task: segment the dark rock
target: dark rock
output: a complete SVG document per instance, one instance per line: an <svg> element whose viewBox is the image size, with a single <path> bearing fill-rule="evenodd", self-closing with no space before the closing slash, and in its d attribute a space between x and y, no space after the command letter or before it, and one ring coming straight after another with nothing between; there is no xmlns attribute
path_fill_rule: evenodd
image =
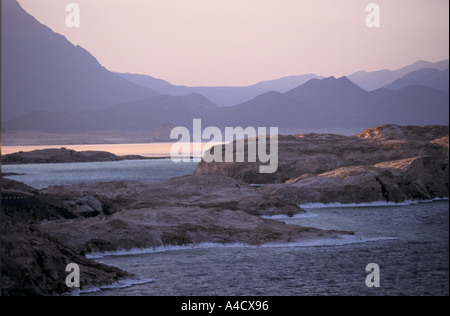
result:
<svg viewBox="0 0 450 316"><path fill-rule="evenodd" d="M82 255L75 252L62 244L56 239L23 221L17 216L11 216L3 212L3 204L2 202L1 223L1 296L57 295L71 291L64 282L68 274L65 270L68 263L77 263L80 268L80 290L88 288L112 283L122 278L131 277L131 274L116 268L97 263L87 259Z"/></svg>

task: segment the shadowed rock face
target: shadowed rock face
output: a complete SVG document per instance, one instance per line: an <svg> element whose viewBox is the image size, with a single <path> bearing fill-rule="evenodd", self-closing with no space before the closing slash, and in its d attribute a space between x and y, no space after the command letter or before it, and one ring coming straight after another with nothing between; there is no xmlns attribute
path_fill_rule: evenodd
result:
<svg viewBox="0 0 450 316"><path fill-rule="evenodd" d="M256 163L208 163L202 161L195 172L196 175L219 174L237 178L249 183L268 184L259 189L260 193L273 195L293 203L326 202L339 202L348 203L378 201L387 201L398 202L407 199L421 200L437 197L448 197L449 188L448 179L448 140L449 130L448 126L409 126L386 125L366 130L360 134L350 137L327 134L310 134L291 136L279 136L279 168L274 174L260 174Z"/></svg>
<svg viewBox="0 0 450 316"><path fill-rule="evenodd" d="M126 277L131 277L131 274L116 268L97 263L87 259L81 254L69 248L56 239L32 226L33 224L43 220L52 220L64 218L73 218L74 215L50 204L40 198L38 192L23 184L10 180L2 179L1 226L1 242L0 246L1 258L1 287L3 296L15 295L57 295L69 291L65 284L65 280L68 274L65 270L68 263L77 263L80 268L80 281L81 289L109 284Z"/></svg>
<svg viewBox="0 0 450 316"><path fill-rule="evenodd" d="M3 296L32 295L56 295L69 291L64 282L69 272L65 271L66 265L73 262L78 264L80 268L80 284L82 289L94 286L99 286L112 283L122 278L131 277L131 274L116 268L97 263L87 259L64 245L54 238L30 226L20 222L2 213L1 248L1 283Z"/></svg>

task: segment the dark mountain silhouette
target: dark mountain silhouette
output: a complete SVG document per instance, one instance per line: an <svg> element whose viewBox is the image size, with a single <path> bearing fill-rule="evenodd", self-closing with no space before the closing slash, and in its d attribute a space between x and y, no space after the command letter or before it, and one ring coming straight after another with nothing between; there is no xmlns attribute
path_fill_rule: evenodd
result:
<svg viewBox="0 0 450 316"><path fill-rule="evenodd" d="M174 85L164 80L145 75L122 73L116 73L120 76L134 83L151 89L160 93L175 96L184 95L192 93L197 93L204 96L219 106L231 106L242 103L267 92L275 91L283 93L300 85L314 78L322 79L322 77L312 74L284 77L279 79L263 81L254 85L241 87L191 87Z"/></svg>
<svg viewBox="0 0 450 316"><path fill-rule="evenodd" d="M240 126L244 128L248 126L261 127L289 127L307 124L303 119L304 117L303 112L312 109L295 100L293 100L278 92L268 92L244 103L231 107L223 107L219 108L206 120L207 124L222 128L227 126L232 127Z"/></svg>
<svg viewBox="0 0 450 316"><path fill-rule="evenodd" d="M197 94L192 94L185 96L173 96L159 95L149 99L118 104L107 109L84 111L76 113L39 111L26 114L12 120L8 121L3 124L3 129L8 130L32 130L51 133L76 133L88 131L108 131L143 132L169 122L174 124L188 127L192 125L192 118L203 117L218 108L218 107L202 96Z"/></svg>
<svg viewBox="0 0 450 316"><path fill-rule="evenodd" d="M278 79L265 81L246 87L191 87L174 85L164 80L145 75L125 73L116 73L120 76L134 83L154 90L160 93L170 95L185 95L191 93L198 93L203 95L219 106L231 106L248 101L259 95L273 91L283 93L300 86L312 79L323 79L324 77L312 74L285 77ZM420 71L426 69L434 69L440 71L445 71L449 66L449 59L434 63L426 61L419 61L396 70L383 70L371 72L360 71L347 76L348 79L362 88L367 91L372 91L387 86L395 81L404 77L413 72ZM406 87L409 85L426 85L440 90L449 91L441 88L446 84L440 81L440 78L429 78L440 82L430 82L429 84L423 84L426 79L415 78L417 82L405 83L395 86L395 90ZM421 74L426 76L426 72Z"/></svg>
<svg viewBox="0 0 450 316"><path fill-rule="evenodd" d="M412 86L395 91L382 88L372 92L365 91L345 77L339 78L330 77L322 80L313 79L303 85L283 94L277 93L267 93L242 104L229 108L220 108L218 114L211 120L220 126L276 126L287 129L292 128L345 128L357 130L369 126L376 126L389 123L403 125L449 124L449 95L442 91L422 86Z"/></svg>
<svg viewBox="0 0 450 316"><path fill-rule="evenodd" d="M291 99L307 103L314 106L320 106L327 103L327 109L331 106L341 108L347 104L352 104L358 102L366 95L366 91L350 81L347 77L342 77L337 79L334 77L330 77L322 80L310 80L305 84L289 91L284 94Z"/></svg>
<svg viewBox="0 0 450 316"><path fill-rule="evenodd" d="M449 125L449 94L445 92L428 87L422 86L410 86L391 93L386 93L382 98L374 98L371 104L372 110L366 115L372 115L372 121L376 122L388 121L400 125ZM375 91L370 93L371 97L380 95ZM374 126L379 124L371 124Z"/></svg>
<svg viewBox="0 0 450 316"><path fill-rule="evenodd" d="M371 72L359 71L348 76L349 79L364 89L368 91L372 91L383 87L397 80L414 71L420 70L426 68L432 68L440 70L444 70L449 68L449 60L447 59L442 61L434 63L429 62L425 61L418 61L412 64L402 68L395 70L383 70Z"/></svg>
<svg viewBox="0 0 450 316"><path fill-rule="evenodd" d="M433 88L422 86L411 86L398 90L380 89L370 92L365 91L345 77L339 78L330 77L322 80L313 79L302 85L285 93L271 92L258 96L244 103L231 107L218 107L201 95L193 94L186 96L172 96L160 95L147 100L122 103L102 110L94 110L77 113L59 112L60 113L42 112L30 113L5 123L4 129L28 129L47 132L60 133L87 131L101 131L114 130L130 132L142 132L165 123L169 123L190 128L194 118L203 118L203 126L233 127L237 126L276 127L282 129L303 128L314 129L333 129L344 128L353 130L386 124L411 125L426 125L430 124L449 125L449 94Z"/></svg>
<svg viewBox="0 0 450 316"><path fill-rule="evenodd" d="M4 121L32 111L63 111L74 112L84 110L105 108L120 102L143 99L157 95L154 91L132 83L118 76L104 68L92 55L80 46L74 46L64 37L54 32L23 10L16 0L2 0L2 120Z"/></svg>
<svg viewBox="0 0 450 316"><path fill-rule="evenodd" d="M449 68L441 71L441 70L430 68L427 68L419 70L410 73L388 85L385 86L385 88L394 90L398 90L412 85L419 85L431 87L440 90L444 91L449 92Z"/></svg>

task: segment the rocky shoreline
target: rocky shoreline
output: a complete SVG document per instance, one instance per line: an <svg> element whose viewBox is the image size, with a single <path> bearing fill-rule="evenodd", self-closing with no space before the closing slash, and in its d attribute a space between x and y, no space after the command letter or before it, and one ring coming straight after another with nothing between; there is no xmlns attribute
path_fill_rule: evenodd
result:
<svg viewBox="0 0 450 316"><path fill-rule="evenodd" d="M279 169L275 174L263 175L257 173L259 164L200 163L194 175L186 176L155 183L119 182L87 184L53 187L37 190L19 182L2 178L1 215L1 251L2 295L58 295L66 292L65 281L67 264L73 262L80 265L82 289L113 283L133 276L125 271L100 264L86 258L86 254L206 243L229 244L237 243L257 246L269 243L286 243L299 241L336 238L354 233L345 231L331 231L291 225L262 217L278 215L292 216L304 212L298 205L305 203L358 203L378 201L399 202L406 200L424 200L449 196L448 153L448 126L402 127L389 125L367 130L352 137L312 134L280 137L279 147L280 151ZM93 155L97 159L115 157L103 154ZM64 157L66 149L60 149Z"/></svg>
<svg viewBox="0 0 450 316"><path fill-rule="evenodd" d="M13 180L2 179L2 241L1 245L2 271L2 295L57 295L67 291L64 281L67 274L64 269L69 262L80 264L82 289L113 283L120 279L133 277L124 271L98 264L86 258L86 254L166 246L199 244L205 242L223 244L238 243L258 246L267 243L284 243L322 238L338 238L343 234L352 234L352 232L330 231L290 225L260 217L283 214L290 216L304 212L300 207L275 197L266 197L244 182L221 176L187 176L162 182L146 184L131 182L100 183L88 185L77 185L36 190Z"/></svg>

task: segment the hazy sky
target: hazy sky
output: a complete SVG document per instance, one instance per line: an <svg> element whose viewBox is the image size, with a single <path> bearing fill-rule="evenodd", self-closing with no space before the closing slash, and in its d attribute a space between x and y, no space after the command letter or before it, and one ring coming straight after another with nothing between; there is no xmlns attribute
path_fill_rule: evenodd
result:
<svg viewBox="0 0 450 316"><path fill-rule="evenodd" d="M449 58L449 0L443 0L265 0L18 0L24 9L58 33L65 35L71 42L82 46L92 53L109 70L123 72L142 73L167 80L174 84L197 85L248 85L261 81L291 75L310 73L327 76L337 76L348 75L359 70L397 69L418 60L438 61ZM67 13L64 8L72 2L80 5L81 28L68 28L65 23ZM381 28L367 28L365 21L368 14L364 9L372 1L380 6Z"/></svg>

